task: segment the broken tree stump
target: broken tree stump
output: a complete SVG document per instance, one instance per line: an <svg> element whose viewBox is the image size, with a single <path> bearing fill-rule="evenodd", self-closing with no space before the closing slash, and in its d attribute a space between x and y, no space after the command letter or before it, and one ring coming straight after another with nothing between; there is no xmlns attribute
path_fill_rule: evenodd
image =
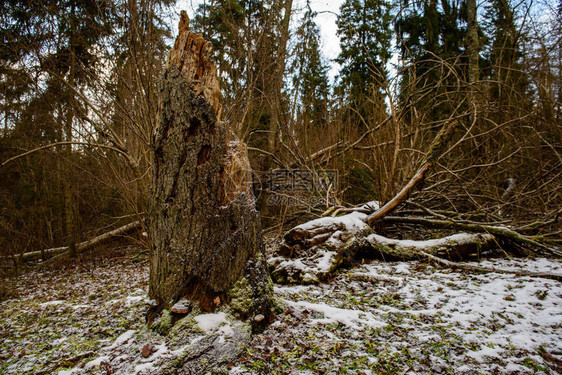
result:
<svg viewBox="0 0 562 375"><path fill-rule="evenodd" d="M159 121L154 135L152 147L154 152L153 181L148 208L147 224L150 243L150 297L157 302L149 313L149 318L164 309L170 309L179 299L186 298L203 311L210 312L228 303L233 314L245 319L261 315L269 318L273 300L273 288L266 266L260 221L251 187L250 167L245 144L238 140L221 120L220 86L216 71L210 59L211 46L200 36L189 31L187 16L182 12L178 36L168 58L168 63L161 81L159 101Z"/></svg>

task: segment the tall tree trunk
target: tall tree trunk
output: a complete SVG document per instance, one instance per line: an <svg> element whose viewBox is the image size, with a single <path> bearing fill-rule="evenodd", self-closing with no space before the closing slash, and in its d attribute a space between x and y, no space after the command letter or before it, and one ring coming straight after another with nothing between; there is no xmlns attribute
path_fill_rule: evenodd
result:
<svg viewBox="0 0 562 375"><path fill-rule="evenodd" d="M283 4L278 5L284 9L284 14L281 23L281 34L276 55L277 59L275 63L272 84L269 86L270 90L269 96L270 110L271 115L269 124L268 145L268 152L275 153L277 143L276 139L279 135L282 112L282 98L283 80L287 50L287 45L290 34L290 22L293 0L285 0ZM269 157L268 167L271 167L272 160Z"/></svg>
<svg viewBox="0 0 562 375"><path fill-rule="evenodd" d="M562 114L562 40L558 39L557 48L557 55L558 59L557 64L558 71L557 82L558 90L556 104L556 119L560 121ZM562 34L562 0L559 0L557 12L557 22L555 35L558 35L559 39Z"/></svg>
<svg viewBox="0 0 562 375"><path fill-rule="evenodd" d="M64 187L64 201L65 223L67 241L68 241L71 255L74 257L78 256L76 249L76 238L75 221L73 195L69 172L64 177L63 185ZM68 142L72 142L72 127L74 120L74 112L73 103L69 98L66 110L66 116L64 128L66 141ZM72 30L71 32L70 39L70 61L69 84L73 88L75 84L75 69L76 65L75 56L74 35ZM65 148L65 154L66 164L70 165L69 161L72 156L72 144L69 143ZM73 31L75 28L75 14L74 5L72 5L71 25Z"/></svg>
<svg viewBox="0 0 562 375"><path fill-rule="evenodd" d="M468 70L469 82L472 83L476 82L479 78L479 46L478 33L477 10L476 0L467 0L467 31L468 41L469 63Z"/></svg>
<svg viewBox="0 0 562 375"><path fill-rule="evenodd" d="M189 32L187 15L182 13L178 37L168 59L168 63L160 87L159 120L153 141L154 158L152 187L148 207L148 227L150 242L150 296L158 302L155 310L168 309L180 299L185 297L205 311L212 311L223 304L230 303L232 310L242 318L263 315L255 321L269 317L273 301L272 284L266 267L260 221L251 187L250 167L245 145L237 139L221 120L220 88L215 68L210 61L210 45L199 35Z"/></svg>

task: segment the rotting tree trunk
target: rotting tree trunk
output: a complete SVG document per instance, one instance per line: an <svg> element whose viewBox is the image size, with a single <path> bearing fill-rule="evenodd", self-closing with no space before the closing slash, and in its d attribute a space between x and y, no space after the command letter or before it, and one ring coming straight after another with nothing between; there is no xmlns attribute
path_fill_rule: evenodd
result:
<svg viewBox="0 0 562 375"><path fill-rule="evenodd" d="M255 321L267 321L270 313L273 302L273 291L265 260L260 221L251 188L250 168L245 145L236 139L221 121L220 89L216 71L210 60L210 45L199 35L189 32L187 16L182 12L178 37L168 59L168 63L161 82L159 108L159 121L153 141L154 161L151 194L148 206L147 224L150 241L150 297L158 303L149 314L168 309L180 299L186 298L203 310L209 312L230 302L234 313L243 318L256 317Z"/></svg>

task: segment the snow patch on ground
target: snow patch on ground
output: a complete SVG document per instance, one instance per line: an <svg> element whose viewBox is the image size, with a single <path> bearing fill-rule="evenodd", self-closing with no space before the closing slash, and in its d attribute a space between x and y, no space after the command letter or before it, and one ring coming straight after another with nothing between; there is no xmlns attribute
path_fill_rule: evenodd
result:
<svg viewBox="0 0 562 375"><path fill-rule="evenodd" d="M530 272L543 273L548 273L562 275L562 264L559 260L543 258L527 259L520 259L515 258L511 259L502 259L484 260L480 262L468 262L468 264L478 265L486 267L493 267L510 270L525 270Z"/></svg>
<svg viewBox="0 0 562 375"><path fill-rule="evenodd" d="M291 306L299 307L322 313L325 317L322 319L314 319L319 323L327 324L334 323L341 323L352 328L361 330L364 326L377 327L383 326L386 324L376 320L372 314L356 310L336 308L323 303L313 303L300 301L298 302L289 301L285 300L285 302Z"/></svg>
<svg viewBox="0 0 562 375"><path fill-rule="evenodd" d="M478 274L433 267L421 262L372 262L340 273L330 282L317 285L276 287L275 292L285 300L289 309L261 335L254 337L251 354L230 372L238 374L271 373L277 371L288 373L309 369L314 372L337 373L343 369L356 373L374 374L383 373L448 373L463 374L486 373L510 374L555 373L561 370L556 361L562 358L562 283L552 280L494 273ZM558 272L562 264L559 260L540 259L491 259L478 263L488 267L509 268L539 272ZM266 358L275 358L274 362L266 362ZM275 343L274 347L268 346L270 341Z"/></svg>
<svg viewBox="0 0 562 375"><path fill-rule="evenodd" d="M122 345L128 341L132 338L136 331L134 330L128 330L117 338L113 344L112 347L116 347Z"/></svg>
<svg viewBox="0 0 562 375"><path fill-rule="evenodd" d="M201 330L207 334L213 333L215 331L223 324L228 324L227 318L225 312L218 312L220 313L215 313L198 315L194 318L198 326Z"/></svg>
<svg viewBox="0 0 562 375"><path fill-rule="evenodd" d="M327 282L315 285L275 286L274 291L286 308L264 332L254 335L246 353L230 367L230 374L309 374L318 373L335 374L344 372L356 374L405 373L451 373L544 374L562 372L555 359L562 359L562 284L553 280L494 273L478 274L431 266L422 262L373 262L339 272ZM147 293L148 264L123 261L116 261L92 270L74 269L57 272L38 271L21 275L15 283L20 298L0 302L0 374L31 374L48 369L50 374L157 374L205 336L198 331L183 342L176 342L144 328L144 303L141 297ZM562 261L539 259L489 259L475 264L491 267L554 273L562 273ZM220 335L219 342L230 339L237 327L223 311L194 317L198 328L213 335ZM82 354L86 355L74 363L67 360ZM146 356L140 355L145 348L149 349Z"/></svg>
<svg viewBox="0 0 562 375"><path fill-rule="evenodd" d="M101 356L91 361L86 363L84 367L87 370L94 367L98 366L103 362L108 362L110 359L110 357L106 356Z"/></svg>

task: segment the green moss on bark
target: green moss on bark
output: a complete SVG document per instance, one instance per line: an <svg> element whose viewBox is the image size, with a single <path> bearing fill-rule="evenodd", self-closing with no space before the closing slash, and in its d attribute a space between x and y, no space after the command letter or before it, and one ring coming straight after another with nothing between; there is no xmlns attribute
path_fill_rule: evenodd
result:
<svg viewBox="0 0 562 375"><path fill-rule="evenodd" d="M163 310L161 315L154 323L151 328L156 332L160 334L165 336L171 328L173 324L173 317L170 311L168 310Z"/></svg>
<svg viewBox="0 0 562 375"><path fill-rule="evenodd" d="M243 318L247 318L250 314L253 307L253 291L251 285L245 277L241 277L232 287L228 292L228 296L230 300L230 307L232 311L233 315Z"/></svg>

